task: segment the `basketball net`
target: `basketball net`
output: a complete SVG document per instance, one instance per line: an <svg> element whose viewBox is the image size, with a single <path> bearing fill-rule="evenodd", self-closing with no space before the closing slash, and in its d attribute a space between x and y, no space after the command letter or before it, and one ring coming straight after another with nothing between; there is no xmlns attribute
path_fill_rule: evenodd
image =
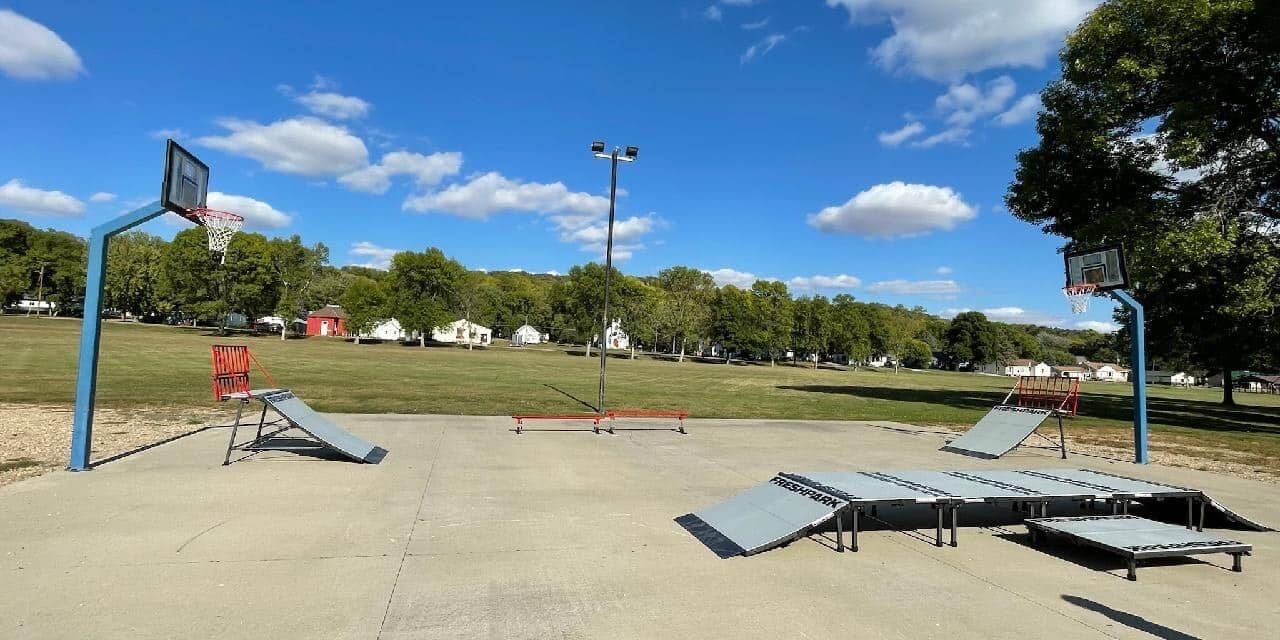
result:
<svg viewBox="0 0 1280 640"><path fill-rule="evenodd" d="M242 216L228 212L204 208L206 209L191 209L190 214L199 220L205 228L207 233L209 250L219 256L220 264L225 264L225 252L233 236L242 228L244 221Z"/></svg>
<svg viewBox="0 0 1280 640"><path fill-rule="evenodd" d="M1097 292L1098 287L1094 284L1079 284L1062 288L1063 292L1069 303L1074 314L1080 314L1087 311L1090 297Z"/></svg>

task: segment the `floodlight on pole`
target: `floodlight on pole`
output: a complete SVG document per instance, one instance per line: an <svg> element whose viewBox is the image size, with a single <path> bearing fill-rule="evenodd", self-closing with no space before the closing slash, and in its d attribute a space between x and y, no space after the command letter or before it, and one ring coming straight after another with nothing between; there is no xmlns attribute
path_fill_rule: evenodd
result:
<svg viewBox="0 0 1280 640"><path fill-rule="evenodd" d="M594 157L611 160L611 174L609 208L605 261L605 273L601 331L600 336L600 364L597 411L603 413L605 409L605 397L609 320L608 314L611 282L613 233L615 214L617 183L617 169L619 161L634 162L638 154L638 147L628 145L620 158L620 148L614 147L611 153L604 153L605 142L598 140L592 142L591 149Z"/></svg>

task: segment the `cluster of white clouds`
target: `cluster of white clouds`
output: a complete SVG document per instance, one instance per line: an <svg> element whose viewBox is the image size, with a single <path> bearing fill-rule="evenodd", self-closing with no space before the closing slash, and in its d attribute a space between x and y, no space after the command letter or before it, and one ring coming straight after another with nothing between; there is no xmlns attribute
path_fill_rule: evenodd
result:
<svg viewBox="0 0 1280 640"><path fill-rule="evenodd" d="M86 207L83 201L62 191L41 189L27 186L20 179L14 178L0 186L0 207L34 215L69 217L82 215Z"/></svg>
<svg viewBox="0 0 1280 640"><path fill-rule="evenodd" d="M363 262L354 262L351 266L361 266L375 269L384 270L389 269L392 257L401 250L380 246L368 241L360 241L352 244L348 251L349 255L354 256Z"/></svg>
<svg viewBox="0 0 1280 640"><path fill-rule="evenodd" d="M957 282L950 280L933 280L913 281L898 279L873 282L864 288L868 293L880 295L912 295L934 297L942 299L950 298L963 290ZM789 288L802 291L825 290L850 290L863 288L863 281L856 276L845 274L829 275L795 276L785 281ZM749 288L757 281L782 281L778 278L758 276L754 273L736 270L731 268L721 268L712 270L703 269L718 286L732 285L739 288Z"/></svg>
<svg viewBox="0 0 1280 640"><path fill-rule="evenodd" d="M956 82L968 74L1004 67L1043 68L1046 61L1061 45L1063 38L1101 0L826 0L827 6L845 8L852 23L863 24L873 21L887 21L893 33L871 49L872 57L885 71L915 75L941 82Z"/></svg>
<svg viewBox="0 0 1280 640"><path fill-rule="evenodd" d="M983 123L1004 127L1026 122L1035 116L1041 108L1039 93L1029 93L1015 100L1017 86L1014 80L1005 74L981 85L966 82L951 84L945 92L934 99L933 115L941 121L942 129L931 135L924 135L929 128L917 117L913 117L901 128L880 133L877 138L883 146L896 147L908 142L912 147L927 148L946 143L966 143L976 124Z"/></svg>
<svg viewBox="0 0 1280 640"><path fill-rule="evenodd" d="M966 202L952 188L896 181L873 186L857 194L841 205L827 207L808 217L809 224L822 231L884 238L916 236L936 230L950 230L960 223L973 219L977 214L977 208Z"/></svg>
<svg viewBox="0 0 1280 640"><path fill-rule="evenodd" d="M374 194L386 194L397 178L406 178L414 190L401 202L403 211L444 214L482 221L497 213L529 213L543 216L561 241L577 245L583 250L603 255L608 199L604 196L571 190L562 181L540 182L515 179L496 171L475 173L460 181L444 184L461 173L465 158L459 151L442 151L426 154L401 149L384 153L377 162L371 162L368 144L343 121L365 117L373 105L360 98L338 94L335 82L318 75L309 92L302 94L284 84L277 89L313 113L265 123L229 117L215 121L225 132L196 138L199 145L255 160L268 170L314 178L330 178L348 190ZM624 217L615 224L615 260L626 260L645 246L641 237L660 227L658 217L652 215ZM352 251L357 258L368 256Z"/></svg>
<svg viewBox="0 0 1280 640"><path fill-rule="evenodd" d="M56 33L43 25L9 9L0 9L0 73L21 80L49 80L72 79L86 73L82 60L76 51Z"/></svg>
<svg viewBox="0 0 1280 640"><path fill-rule="evenodd" d="M293 216L277 209L268 203L248 196L229 194L211 190L207 195L207 207L214 209L232 212L242 216L245 220L245 228L254 230L278 229L286 227L292 222Z"/></svg>
<svg viewBox="0 0 1280 640"><path fill-rule="evenodd" d="M1057 315L1027 310L1016 306L1004 306L991 308L979 309L988 319L1007 323L1028 324L1098 331L1102 333L1111 333L1117 331L1119 327L1111 322L1092 320L1069 321ZM975 310L971 308L946 308L939 315L944 318L952 318L961 313Z"/></svg>

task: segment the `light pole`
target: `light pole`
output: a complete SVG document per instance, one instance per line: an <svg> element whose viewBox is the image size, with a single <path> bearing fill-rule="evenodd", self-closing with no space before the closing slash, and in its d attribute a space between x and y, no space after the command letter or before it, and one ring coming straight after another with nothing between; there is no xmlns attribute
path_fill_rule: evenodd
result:
<svg viewBox="0 0 1280 640"><path fill-rule="evenodd" d="M605 274L601 332L600 337L600 364L597 411L602 414L605 410L606 364L607 359L609 319L608 311L610 294L613 233L616 200L617 170L619 161L634 162L638 154L638 146L627 146L619 157L619 147L614 147L611 153L605 153L605 142L598 140L591 143L591 151L596 158L611 160L611 175L609 209L605 258Z"/></svg>

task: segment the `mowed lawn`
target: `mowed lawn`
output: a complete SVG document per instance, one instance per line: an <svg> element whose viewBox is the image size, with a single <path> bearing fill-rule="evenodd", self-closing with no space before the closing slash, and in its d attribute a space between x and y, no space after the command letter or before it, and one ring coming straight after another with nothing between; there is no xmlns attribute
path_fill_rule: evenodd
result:
<svg viewBox="0 0 1280 640"><path fill-rule="evenodd" d="M332 338L219 337L206 330L107 321L102 342L98 405L117 408L171 406L176 408L213 406L210 388L209 344L247 344L280 385L292 389L320 411L362 413L417 413L507 415L515 413L579 413L589 411L596 398L598 359L556 348L511 348L467 349L354 343ZM696 417L866 420L888 420L920 425L971 425L1005 396L1013 380L967 373L821 369L784 365L683 363L647 358L631 360L619 354L609 360L608 406L620 408L682 408ZM1280 395L1237 394L1238 408L1221 407L1219 390L1149 387L1153 449L1236 463L1260 470L1280 471ZM0 402L72 404L80 324L78 320L0 316ZM1127 384L1085 383L1079 416L1069 421L1069 436L1075 441L1131 447L1131 389Z"/></svg>

